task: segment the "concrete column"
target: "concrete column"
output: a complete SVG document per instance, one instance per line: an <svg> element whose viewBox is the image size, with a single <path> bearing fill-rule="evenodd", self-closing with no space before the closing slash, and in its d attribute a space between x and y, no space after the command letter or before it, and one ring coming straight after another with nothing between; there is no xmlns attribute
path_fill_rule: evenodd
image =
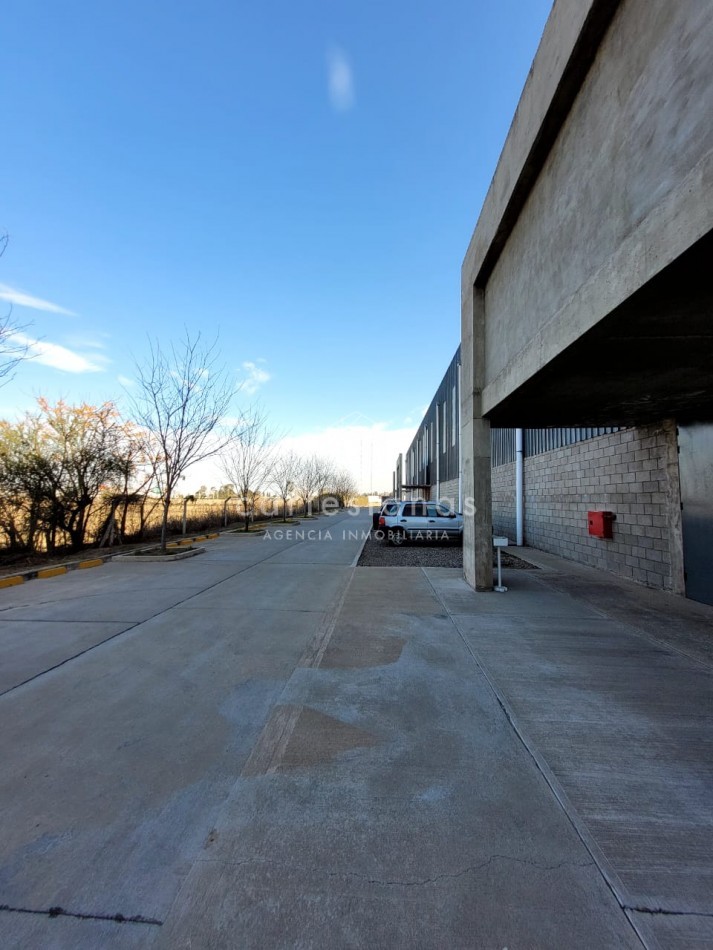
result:
<svg viewBox="0 0 713 950"><path fill-rule="evenodd" d="M671 568L671 588L674 593L685 595L685 582L683 548L680 477L678 450L678 432L675 419L663 419L662 427L666 437L666 507L668 519L668 528Z"/></svg>
<svg viewBox="0 0 713 950"><path fill-rule="evenodd" d="M462 301L462 320L461 347L462 359L461 412L461 444L462 448L464 533L463 545L464 573L467 583L478 591L491 591L493 587L492 544L491 451L490 422L482 417L482 391L484 383L484 345L485 315L484 294L480 289L465 288Z"/></svg>

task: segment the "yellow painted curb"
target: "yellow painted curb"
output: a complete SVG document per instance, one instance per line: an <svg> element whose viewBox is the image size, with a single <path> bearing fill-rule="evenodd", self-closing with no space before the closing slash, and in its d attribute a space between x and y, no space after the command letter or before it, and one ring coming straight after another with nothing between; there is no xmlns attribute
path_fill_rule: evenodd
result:
<svg viewBox="0 0 713 950"><path fill-rule="evenodd" d="M44 569L37 572L37 578L48 578L60 575L67 573L67 569L66 566L58 566L60 567L50 568Z"/></svg>
<svg viewBox="0 0 713 950"><path fill-rule="evenodd" d="M215 534L210 534L206 536L206 540L213 539L220 537L220 533L213 533Z"/></svg>
<svg viewBox="0 0 713 950"><path fill-rule="evenodd" d="M21 576L9 576L11 577L0 578L0 588L5 588L19 585L25 582L25 578Z"/></svg>
<svg viewBox="0 0 713 950"><path fill-rule="evenodd" d="M97 567L104 563L103 559L100 558L87 560L81 562L77 565L78 569L85 569Z"/></svg>

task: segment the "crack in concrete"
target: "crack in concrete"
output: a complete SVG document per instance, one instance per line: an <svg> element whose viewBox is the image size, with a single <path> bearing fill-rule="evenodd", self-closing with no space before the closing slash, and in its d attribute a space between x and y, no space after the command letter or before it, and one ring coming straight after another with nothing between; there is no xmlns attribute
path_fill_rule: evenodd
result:
<svg viewBox="0 0 713 950"><path fill-rule="evenodd" d="M555 871L564 867L575 868L587 868L593 866L593 861L582 862L566 860L550 865L546 865L530 860L502 854L493 854L483 861L454 872L445 872L429 878L412 880L385 880L374 878L349 870L333 871L320 867L309 867L283 863L266 859L250 859L234 862L222 862L218 859L204 859L208 863L214 861L236 867L241 867L252 864L267 865L291 871L302 871L311 874L325 874L331 878L354 878L365 883L380 886L407 887L421 887L449 880L454 880L487 868L495 861L506 861L543 871Z"/></svg>
<svg viewBox="0 0 713 950"><path fill-rule="evenodd" d="M120 913L110 914L90 913L68 910L59 906L54 906L47 909L38 909L12 906L5 904L0 904L0 912L4 912L45 916L52 918L61 917L69 917L74 919L106 921L122 924L139 924L155 926L163 926L163 921L138 915L126 916Z"/></svg>
<svg viewBox="0 0 713 950"><path fill-rule="evenodd" d="M713 912L680 911L659 907L648 907L644 905L636 905L622 904L622 908L627 911L655 916L658 915L667 916L705 918L713 919Z"/></svg>

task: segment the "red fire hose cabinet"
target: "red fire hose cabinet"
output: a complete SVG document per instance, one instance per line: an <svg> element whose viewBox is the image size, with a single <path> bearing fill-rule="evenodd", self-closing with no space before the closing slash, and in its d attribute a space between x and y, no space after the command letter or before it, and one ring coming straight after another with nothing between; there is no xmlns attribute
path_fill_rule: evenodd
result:
<svg viewBox="0 0 713 950"><path fill-rule="evenodd" d="M613 523L615 519L614 513L607 511L588 511L588 532L590 536L596 537L602 539L613 539Z"/></svg>

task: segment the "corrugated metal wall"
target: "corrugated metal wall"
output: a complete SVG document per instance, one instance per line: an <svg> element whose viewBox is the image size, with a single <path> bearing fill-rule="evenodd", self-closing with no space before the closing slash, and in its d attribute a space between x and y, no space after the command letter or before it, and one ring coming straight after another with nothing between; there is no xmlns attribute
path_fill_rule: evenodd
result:
<svg viewBox="0 0 713 950"><path fill-rule="evenodd" d="M460 346L452 360L405 456L402 474L404 483L435 486L437 476L436 453L436 431L438 430L440 461L439 475L442 483L459 477L460 397L458 386L458 370L460 363ZM572 427L524 429L524 456L530 457L618 431L618 427ZM492 467L515 462L515 428L493 428L491 432Z"/></svg>
<svg viewBox="0 0 713 950"><path fill-rule="evenodd" d="M551 428L525 429L523 442L524 456L530 457L618 431L619 427L572 427L568 428ZM515 461L515 429L510 428L504 429L493 428L491 432L492 467Z"/></svg>
<svg viewBox="0 0 713 950"><path fill-rule="evenodd" d="M460 346L452 360L405 456L404 483L435 486L438 471L441 483L457 478L459 473L460 395L458 384L458 370L460 363ZM437 428L440 453L440 466L437 470L436 455L436 434Z"/></svg>

